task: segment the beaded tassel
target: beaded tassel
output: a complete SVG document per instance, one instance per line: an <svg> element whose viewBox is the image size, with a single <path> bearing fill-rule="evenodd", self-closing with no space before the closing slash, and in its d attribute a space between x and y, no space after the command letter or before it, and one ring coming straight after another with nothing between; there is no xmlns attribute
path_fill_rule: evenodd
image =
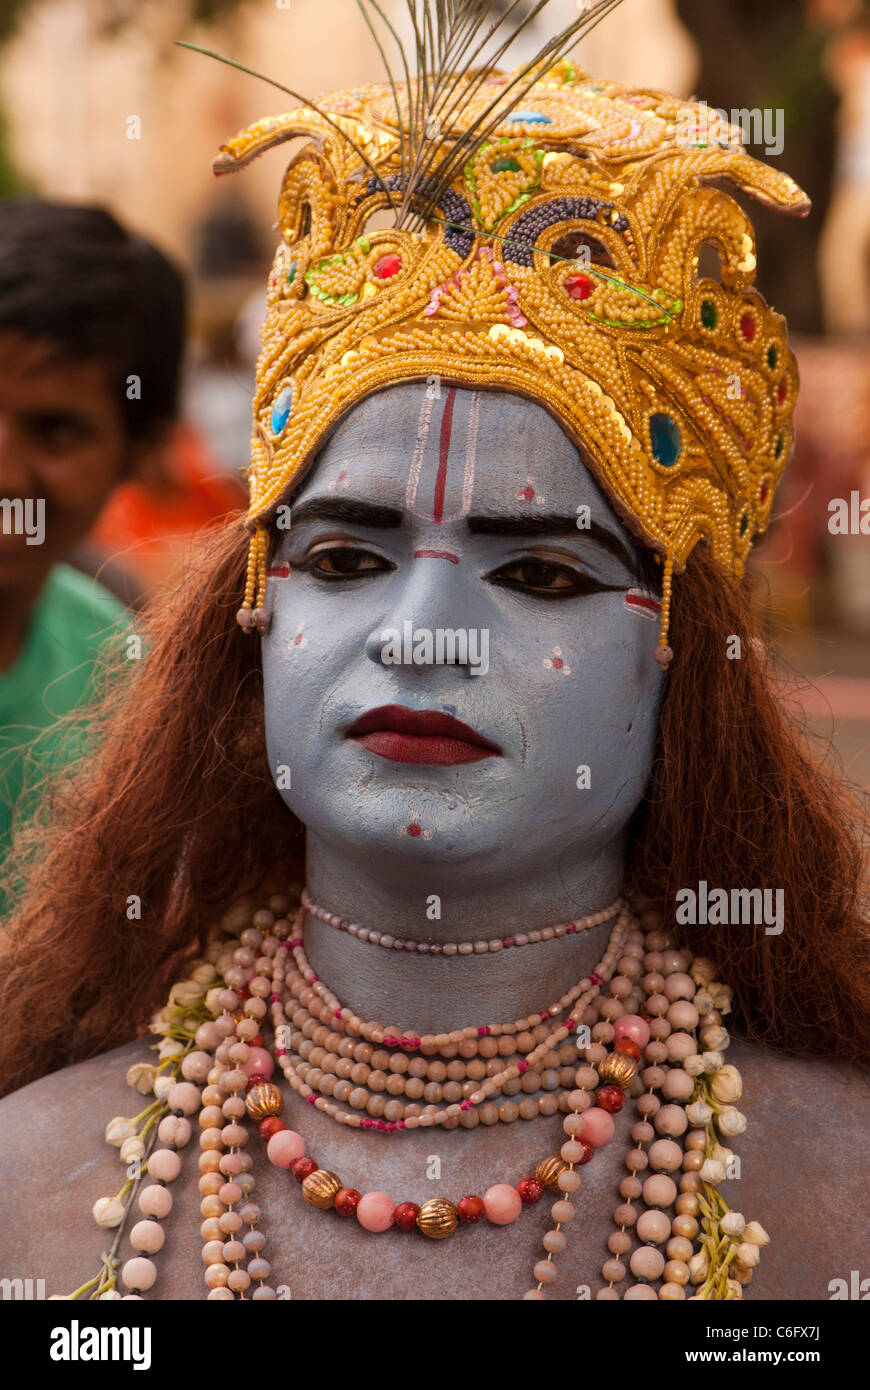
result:
<svg viewBox="0 0 870 1390"><path fill-rule="evenodd" d="M266 608L267 579L267 560L269 545L269 535L265 526L259 525L254 532L249 543L244 600L236 615L239 626L246 632L256 631L263 635L268 631L271 615Z"/></svg>
<svg viewBox="0 0 870 1390"><path fill-rule="evenodd" d="M673 557L669 552L663 563L662 597L659 636L659 641L654 653L655 660L659 663L663 671L667 670L673 658L673 652L668 643L673 572Z"/></svg>

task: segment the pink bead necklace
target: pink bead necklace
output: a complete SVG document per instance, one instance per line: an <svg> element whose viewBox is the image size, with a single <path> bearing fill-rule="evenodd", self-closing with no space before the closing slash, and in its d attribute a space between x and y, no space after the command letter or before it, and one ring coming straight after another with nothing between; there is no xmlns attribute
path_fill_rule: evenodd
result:
<svg viewBox="0 0 870 1390"><path fill-rule="evenodd" d="M304 888L301 899L302 907L311 915L328 925L350 935L361 942L367 942L391 950L450 957L488 954L563 938L607 922L617 914L624 905L619 897L608 907L573 921L513 935L485 940L453 942L421 942L366 928L330 912L314 903Z"/></svg>

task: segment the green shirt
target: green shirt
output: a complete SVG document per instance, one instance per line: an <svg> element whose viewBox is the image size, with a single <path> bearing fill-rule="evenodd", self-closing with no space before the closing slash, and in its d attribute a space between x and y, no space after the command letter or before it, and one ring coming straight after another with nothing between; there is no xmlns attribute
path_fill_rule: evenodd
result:
<svg viewBox="0 0 870 1390"><path fill-rule="evenodd" d="M58 719L89 698L95 658L104 639L122 633L127 615L122 605L96 581L61 563L52 568L37 602L25 641L13 665L0 672L0 863L10 844L13 810L20 799L18 822L35 809L37 797L31 790L36 780L53 766L62 765L61 743L50 732ZM27 783L27 796L21 799Z"/></svg>

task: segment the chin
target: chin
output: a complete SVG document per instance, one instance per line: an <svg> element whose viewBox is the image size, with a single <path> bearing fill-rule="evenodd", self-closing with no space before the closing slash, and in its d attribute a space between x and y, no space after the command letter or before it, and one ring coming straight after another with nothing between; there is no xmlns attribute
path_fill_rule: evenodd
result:
<svg viewBox="0 0 870 1390"><path fill-rule="evenodd" d="M404 864L447 860L457 865L502 854L505 844L521 842L523 831L510 816L493 815L494 803L484 791L470 795L467 787L449 786L445 777L440 787L418 774L420 770L401 766L401 775L389 787L372 779L347 790L348 782L343 782L343 795L331 797L328 803L300 798L288 799L288 804L300 821L314 834L334 846L341 846L349 858L370 861L372 854ZM437 774L452 773L453 769L423 769Z"/></svg>

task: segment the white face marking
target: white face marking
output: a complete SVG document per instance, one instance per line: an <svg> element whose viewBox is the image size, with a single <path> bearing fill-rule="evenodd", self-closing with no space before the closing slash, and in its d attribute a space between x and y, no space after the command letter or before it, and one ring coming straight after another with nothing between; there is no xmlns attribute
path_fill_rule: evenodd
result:
<svg viewBox="0 0 870 1390"><path fill-rule="evenodd" d="M626 610L649 621L658 622L661 612L661 602L652 594L645 590L638 588L631 588L626 592L624 606Z"/></svg>
<svg viewBox="0 0 870 1390"><path fill-rule="evenodd" d="M365 399L339 423L293 500L293 525L281 540L275 563L287 565L290 579L270 585L272 627L262 643L269 766L292 766L292 786L280 792L305 827L354 862L362 858L416 864L423 853L449 873L456 890L479 882L481 867L521 892L533 876L552 873L555 892L578 855L599 859L618 841L646 786L655 746L663 676L652 655L656 638L637 568L637 556L608 500L561 427L543 407L506 392L442 387L439 398L420 381L390 388ZM346 733L362 714L386 707L449 713L501 750L499 756L448 766L398 762L369 751ZM414 637L449 632L487 641L487 667L464 658L446 662L432 655L385 662L383 632L406 633ZM543 593L554 572L583 581L567 598ZM351 486L345 493L329 487L350 466ZM528 480L545 505L519 497ZM580 508L591 517L592 527L577 527Z"/></svg>
<svg viewBox="0 0 870 1390"><path fill-rule="evenodd" d="M477 446L479 408L479 393L475 391L459 391L456 387L440 386L437 393L428 388L420 407L415 446L409 467L405 497L406 509L414 515L433 524L440 525L461 519L469 512L473 494Z"/></svg>

